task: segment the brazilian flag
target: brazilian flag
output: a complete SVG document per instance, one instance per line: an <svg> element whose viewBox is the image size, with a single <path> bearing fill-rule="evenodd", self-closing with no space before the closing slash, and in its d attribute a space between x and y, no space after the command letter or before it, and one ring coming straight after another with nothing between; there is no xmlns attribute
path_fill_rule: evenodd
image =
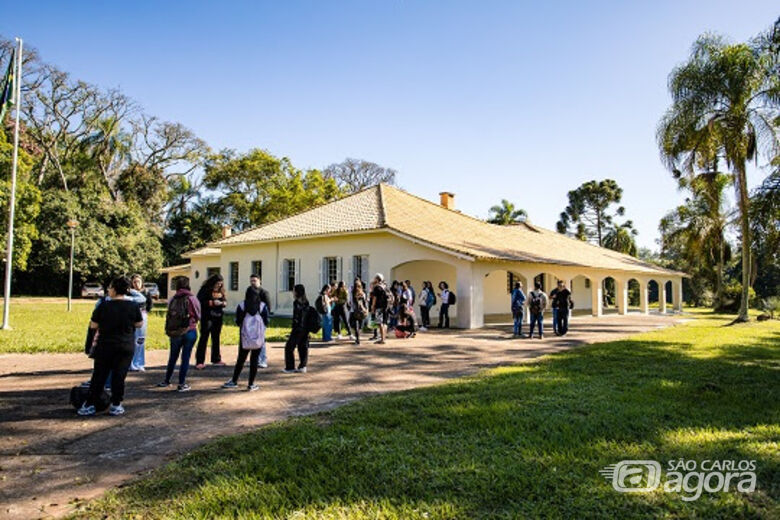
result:
<svg viewBox="0 0 780 520"><path fill-rule="evenodd" d="M11 54L10 61L6 72L3 78L2 89L0 92L0 125L4 119L7 110L14 104L15 84L15 79L14 75L15 71L15 48Z"/></svg>

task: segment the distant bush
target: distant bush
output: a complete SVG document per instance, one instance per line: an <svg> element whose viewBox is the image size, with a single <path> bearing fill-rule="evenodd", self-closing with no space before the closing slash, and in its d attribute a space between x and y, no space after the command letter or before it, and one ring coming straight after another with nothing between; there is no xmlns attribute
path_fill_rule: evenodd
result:
<svg viewBox="0 0 780 520"><path fill-rule="evenodd" d="M728 312L738 312L741 304L742 289L741 282L733 281L724 287L723 294L723 298L719 311ZM757 307L758 302L755 290L751 287L749 290L749 296L748 307Z"/></svg>

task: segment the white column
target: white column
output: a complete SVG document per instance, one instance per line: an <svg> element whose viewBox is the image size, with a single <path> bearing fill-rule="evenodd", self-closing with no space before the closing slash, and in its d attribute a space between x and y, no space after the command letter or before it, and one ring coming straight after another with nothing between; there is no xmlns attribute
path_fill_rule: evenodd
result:
<svg viewBox="0 0 780 520"><path fill-rule="evenodd" d="M480 274L481 272L472 262L462 261L457 264L456 269L457 324L458 327L467 329L480 328L484 325L484 305L483 292L484 276Z"/></svg>
<svg viewBox="0 0 780 520"><path fill-rule="evenodd" d="M618 312L619 315L626 315L628 311L628 282L624 280L615 278L616 302L617 302Z"/></svg>
<svg viewBox="0 0 780 520"><path fill-rule="evenodd" d="M678 312L682 311L682 277L672 280L672 291L673 309Z"/></svg>
<svg viewBox="0 0 780 520"><path fill-rule="evenodd" d="M643 314L647 314L649 309L648 300L648 281L640 278L639 283L639 300L640 312Z"/></svg>
<svg viewBox="0 0 780 520"><path fill-rule="evenodd" d="M596 317L600 317L603 313L602 309L603 299L603 289L602 280L599 278L590 278L591 288L592 312L592 316Z"/></svg>
<svg viewBox="0 0 780 520"><path fill-rule="evenodd" d="M667 300L666 291L666 280L658 281L659 287L659 312L663 314L666 313L666 298Z"/></svg>

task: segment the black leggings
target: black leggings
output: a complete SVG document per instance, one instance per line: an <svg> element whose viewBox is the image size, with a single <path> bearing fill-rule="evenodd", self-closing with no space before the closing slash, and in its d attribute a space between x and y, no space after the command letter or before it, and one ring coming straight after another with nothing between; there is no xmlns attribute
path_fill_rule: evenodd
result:
<svg viewBox="0 0 780 520"><path fill-rule="evenodd" d="M210 335L212 344L211 355L211 363L217 363L221 362L220 344L220 339L223 322L221 317L209 317L201 321L200 332L200 336L196 351L196 364L205 364L206 351L209 337Z"/></svg>
<svg viewBox="0 0 780 520"><path fill-rule="evenodd" d="M422 305L420 305L421 315L421 325L427 329L430 325L430 307Z"/></svg>
<svg viewBox="0 0 780 520"><path fill-rule="evenodd" d="M254 349L250 350L242 348L239 344L238 355L232 378L233 383L237 383L247 357L250 356L250 367L248 385L252 385L254 383L258 369L258 365L261 349Z"/></svg>
<svg viewBox="0 0 780 520"><path fill-rule="evenodd" d="M285 346L285 370L295 370L295 359L294 352L297 347L300 359L299 368L304 368L307 366L309 345L309 335L307 331L303 330L293 330Z"/></svg>
<svg viewBox="0 0 780 520"><path fill-rule="evenodd" d="M338 335L341 333L341 328L342 322L348 333L349 333L349 323L346 312L345 308L345 304L339 304L335 304L332 312L333 322L333 332Z"/></svg>
<svg viewBox="0 0 780 520"><path fill-rule="evenodd" d="M124 397L126 375L133 357L133 350L108 347L99 344L95 349L93 374L90 383L90 388L86 404L93 405L97 403L104 388L107 379L111 374L111 404L120 405Z"/></svg>
<svg viewBox="0 0 780 520"><path fill-rule="evenodd" d="M439 318L438 328L450 328L450 321L448 311L449 313L449 304L443 303L440 305Z"/></svg>

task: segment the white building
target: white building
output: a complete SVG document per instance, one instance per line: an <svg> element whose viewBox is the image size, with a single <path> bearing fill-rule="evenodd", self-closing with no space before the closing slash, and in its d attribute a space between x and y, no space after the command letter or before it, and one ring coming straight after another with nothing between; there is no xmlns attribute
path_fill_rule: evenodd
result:
<svg viewBox="0 0 780 520"><path fill-rule="evenodd" d="M189 275L194 291L214 271L224 276L230 307L234 307L242 298L251 273L258 273L271 296L271 305L276 314L288 314L292 307L292 287L297 283L304 284L311 301L326 281L344 279L349 285L356 275L368 281L379 271L389 280L410 280L418 292L423 280L446 281L457 295L457 307L449 312L459 327L474 328L483 326L486 316L509 313L509 286L518 279L527 290L538 276L548 293L559 278L571 287L576 309L589 309L595 317L603 313L603 281L610 277L615 281L617 311L624 315L629 309L628 287L631 280L639 286L638 312L648 313L648 284L655 281L659 289L659 311L666 312L666 292L671 290L674 310L681 310L683 273L660 268L626 255L592 245L528 223L498 227L454 210L454 194L442 193L439 205L390 186L381 184L305 212L240 233L226 236L218 241L183 255L190 259Z"/></svg>

